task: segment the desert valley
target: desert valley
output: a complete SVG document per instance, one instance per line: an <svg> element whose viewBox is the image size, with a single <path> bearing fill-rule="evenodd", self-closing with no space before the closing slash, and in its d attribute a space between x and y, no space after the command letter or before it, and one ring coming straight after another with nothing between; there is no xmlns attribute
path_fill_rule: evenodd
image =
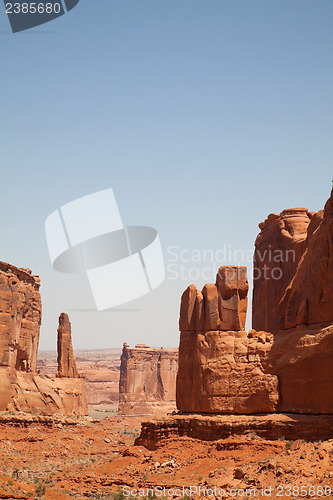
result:
<svg viewBox="0 0 333 500"><path fill-rule="evenodd" d="M74 351L72 344L70 317L59 310L59 324L54 326L58 352L38 352L42 312L39 277L27 269L0 262L0 475L0 499L44 498L51 500L65 499L186 498L237 498L308 499L333 498L333 190L322 211L310 212L305 208L291 208L270 216L259 224L260 231L255 242L252 330L245 332L249 286L246 267L226 265L217 269L216 282L207 284L200 290L190 283L181 297L179 322L180 342L174 349L125 344L116 349Z"/></svg>

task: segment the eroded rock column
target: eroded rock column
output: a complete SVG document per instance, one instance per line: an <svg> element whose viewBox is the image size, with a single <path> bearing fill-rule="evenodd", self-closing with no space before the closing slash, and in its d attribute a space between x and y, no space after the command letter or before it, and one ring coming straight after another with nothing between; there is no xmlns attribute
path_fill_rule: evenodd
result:
<svg viewBox="0 0 333 500"><path fill-rule="evenodd" d="M57 343L58 357L58 366L57 377L78 378L79 376L76 366L75 358L73 351L71 333L71 324L68 315L65 313L61 313L59 317L59 322Z"/></svg>

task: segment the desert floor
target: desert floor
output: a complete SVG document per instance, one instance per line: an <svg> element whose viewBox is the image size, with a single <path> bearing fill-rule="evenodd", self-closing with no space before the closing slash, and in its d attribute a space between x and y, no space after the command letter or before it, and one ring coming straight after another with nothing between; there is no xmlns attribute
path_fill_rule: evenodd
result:
<svg viewBox="0 0 333 500"><path fill-rule="evenodd" d="M125 499L130 495L139 499L145 497L196 498L280 498L287 499L310 498L314 499L333 498L333 440L320 442L288 441L282 439L271 441L259 437L254 433L211 442L196 440L187 437L166 439L156 450L150 451L142 446L134 446L134 439L139 435L141 420L148 418L117 416L115 406L104 406L93 410L89 419L73 419L61 422L20 422L0 422L0 447L1 453L0 476L0 499L15 499L42 498L53 500L68 499ZM3 417L11 418L10 414L2 413Z"/></svg>

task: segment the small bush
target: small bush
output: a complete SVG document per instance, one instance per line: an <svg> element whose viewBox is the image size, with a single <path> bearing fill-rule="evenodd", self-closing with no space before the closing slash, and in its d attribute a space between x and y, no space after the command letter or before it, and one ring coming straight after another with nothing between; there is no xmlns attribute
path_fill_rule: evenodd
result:
<svg viewBox="0 0 333 500"><path fill-rule="evenodd" d="M36 486L36 494L37 498L42 498L44 495L46 490L46 486L44 484L40 483L39 482Z"/></svg>

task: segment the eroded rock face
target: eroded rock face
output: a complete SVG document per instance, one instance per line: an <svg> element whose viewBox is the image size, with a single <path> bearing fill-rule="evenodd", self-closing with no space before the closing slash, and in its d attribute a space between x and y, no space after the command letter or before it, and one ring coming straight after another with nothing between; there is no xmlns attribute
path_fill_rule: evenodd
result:
<svg viewBox="0 0 333 500"><path fill-rule="evenodd" d="M261 230L256 240L255 245L253 279L254 284L252 310L252 324L254 329L275 332L279 329L279 304L291 280L295 274L300 260L306 247L309 226L312 214L305 208L286 209L280 214L270 214L266 220L258 225Z"/></svg>
<svg viewBox="0 0 333 500"><path fill-rule="evenodd" d="M254 259L253 325L256 330L264 330L272 332L293 328L298 325L329 324L333 323L333 197L332 193L324 209L318 212L309 212L305 209L293 209L285 210L279 215L271 214L265 222L259 225L261 231L257 238Z"/></svg>
<svg viewBox="0 0 333 500"><path fill-rule="evenodd" d="M187 436L196 440L217 441L217 449L225 447L229 456L231 443L221 441L240 434L244 440L244 435L253 434L269 440L279 440L282 436L287 440L294 440L293 446L298 448L302 444L301 440L308 441L330 440L333 436L333 415L306 415L284 414L275 415L267 414L254 416L242 415L221 415L217 416L199 415L179 415L169 416L160 420L143 421L141 425L141 434L135 441L135 446L142 446L150 450L155 450L165 445L165 442L171 438L177 438ZM285 442L280 440L279 443L285 454L286 446ZM251 452L248 441L246 445L247 457ZM234 449L240 450L239 444Z"/></svg>
<svg viewBox="0 0 333 500"><path fill-rule="evenodd" d="M241 413L286 412L310 414L333 414L333 254L332 250L333 212L333 199L332 195L323 212L311 214L311 222L307 225L306 238L295 230L293 236L298 241L299 253L303 249L295 274L280 302L280 310L273 307L274 324L280 320L281 329L270 333L263 331L251 330L248 335L243 331L222 331L220 318L224 316L223 305L217 319L216 304L219 300L213 284L204 286L202 306L210 320L202 323L205 329L189 329L196 326L197 294L193 286L185 291L182 302L180 326L186 328L180 333L179 368L177 379L177 408L185 412L202 413ZM277 284L278 292L274 297L274 281L259 284L259 289L268 293L262 299L264 310L269 311L270 297L275 307L279 296L283 291L282 282ZM263 315L260 321L270 320L269 316ZM281 262L282 267L286 264L285 270L289 264ZM216 328L204 330L212 325ZM281 220L279 216L272 222Z"/></svg>
<svg viewBox="0 0 333 500"><path fill-rule="evenodd" d="M310 224L306 248L295 274L289 284L280 304L280 329L288 329L300 325L311 325L319 323L326 323L331 324L333 320L333 190L325 206L324 211L317 214L312 225Z"/></svg>
<svg viewBox="0 0 333 500"><path fill-rule="evenodd" d="M37 356L41 318L41 301L39 292L40 282L39 277L31 274L30 270L22 269L0 261L0 405L0 410L20 411L48 415L56 413L63 415L87 415L87 409L83 379L75 378L67 378L55 379L37 374Z"/></svg>
<svg viewBox="0 0 333 500"><path fill-rule="evenodd" d="M240 413L249 414L253 413L274 412L277 408L279 400L278 383L278 377L264 371L263 362L271 348L272 336L262 332L261 337L248 338L245 332L226 332L222 331L190 332L181 332L179 351L179 369L177 377L177 409L186 412L211 413Z"/></svg>
<svg viewBox="0 0 333 500"><path fill-rule="evenodd" d="M237 331L244 330L246 318L248 285L246 267L242 266L221 266L218 271L216 279L216 284L206 284L200 292L195 285L190 285L185 291L182 296L181 303L179 327L181 332L190 331Z"/></svg>
<svg viewBox="0 0 333 500"><path fill-rule="evenodd" d="M204 413L235 413L244 414L282 412L313 414L333 414L333 324L326 328L319 325L310 325L273 333L250 331L247 337L245 332L223 332L219 331L199 332L181 332L179 352L179 369L177 377L177 408L183 412Z"/></svg>
<svg viewBox="0 0 333 500"><path fill-rule="evenodd" d="M333 324L326 328L317 325L304 326L282 331L275 334L270 350L265 353L265 357L261 357L264 372L274 373L279 378L279 386L280 400L277 410L283 412L314 414L333 414Z"/></svg>
<svg viewBox="0 0 333 500"><path fill-rule="evenodd" d="M124 414L151 414L157 411L164 410L172 411L175 407L175 402L176 378L178 366L178 350L174 349L155 349L139 343L135 348L131 349L127 343L125 343L122 351L120 372L119 391L119 413Z"/></svg>
<svg viewBox="0 0 333 500"><path fill-rule="evenodd" d="M32 275L30 269L21 269L4 262L0 262L0 366L9 367L20 371L31 372L36 371L37 363L37 355L39 339L39 333L41 321L41 302L39 290L40 284L39 276Z"/></svg>
<svg viewBox="0 0 333 500"><path fill-rule="evenodd" d="M71 324L68 316L66 313L62 313L59 317L59 322L57 343L58 357L58 366L57 377L79 378L79 375L76 366L75 359L73 351L71 333Z"/></svg>
<svg viewBox="0 0 333 500"><path fill-rule="evenodd" d="M263 332L248 339L245 329L248 284L245 267L224 266L219 269L215 285L211 284L205 285L201 294L193 284L184 292L181 303L180 322L179 368L177 378L177 409L186 412L223 413L254 413L275 411L279 403L278 379L275 375L265 372L262 365L262 358L265 359L273 337Z"/></svg>

